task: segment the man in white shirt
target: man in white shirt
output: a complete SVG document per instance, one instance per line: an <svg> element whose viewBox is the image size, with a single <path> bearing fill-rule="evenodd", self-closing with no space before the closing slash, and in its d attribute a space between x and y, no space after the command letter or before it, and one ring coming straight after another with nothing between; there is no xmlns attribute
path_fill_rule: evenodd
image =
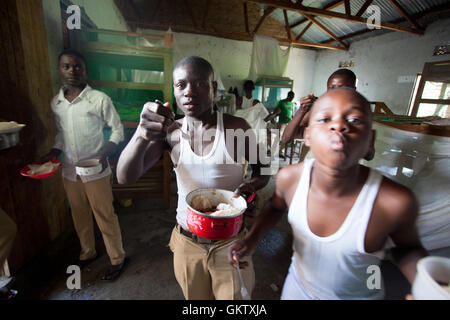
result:
<svg viewBox="0 0 450 320"><path fill-rule="evenodd" d="M101 280L114 280L120 275L127 260L123 247L121 233L118 218L114 211L111 181L111 170L107 159L117 145L124 137L122 124L111 100L107 95L90 87L86 82L87 74L87 66L84 57L79 53L73 50L66 50L60 54L58 67L64 86L51 102L51 106L55 116L57 131L53 148L41 161L46 161L57 158L64 151L64 164L62 169L63 183L70 205L75 228L81 244L81 250L78 265L82 267L93 261L97 256L95 245L94 228L92 216L92 211L102 235L111 264L103 276ZM101 159L102 171L97 174L89 176L77 176L74 165L80 161L93 158ZM105 125L111 128L112 133L108 143L104 142L103 129Z"/></svg>

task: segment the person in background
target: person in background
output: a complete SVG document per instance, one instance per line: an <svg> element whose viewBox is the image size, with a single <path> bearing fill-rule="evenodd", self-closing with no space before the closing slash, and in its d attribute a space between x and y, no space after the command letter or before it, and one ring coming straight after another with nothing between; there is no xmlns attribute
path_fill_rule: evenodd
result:
<svg viewBox="0 0 450 320"><path fill-rule="evenodd" d="M50 103L55 116L57 131L54 145L50 152L42 158L41 162L55 160L64 152L64 164L62 169L63 183L70 205L74 226L80 241L81 251L79 258L75 263L82 268L97 258L92 213L102 234L108 256L111 264L100 278L104 280L115 280L121 273L128 259L123 248L121 232L118 218L114 210L111 180L111 169L108 162L108 156L112 154L118 143L124 139L123 126L111 100L107 95L90 87L87 83L87 66L85 58L77 51L69 49L64 51L59 55L58 64L58 69L64 85ZM80 176L76 174L75 165L80 161L97 158L103 167L100 173L88 176ZM108 143L104 142L103 129L105 125L111 128L111 135Z"/></svg>
<svg viewBox="0 0 450 320"><path fill-rule="evenodd" d="M135 181L158 161L165 150L169 152L175 168L178 189L177 224L172 231L169 246L173 254L175 276L186 299L241 299L239 278L235 269L227 263L227 249L235 241L244 237L247 231L244 226L235 237L223 240L211 240L200 237L191 232L187 223L187 209L186 196L189 192L201 188L214 188L234 190L235 194L249 196L267 184L269 177L261 174L261 164L258 157L256 163L252 163L252 176L248 181L243 180L243 160L239 155L250 158L250 144L255 142L250 126L244 119L219 112L213 108L214 98L214 72L210 63L203 58L193 56L184 58L178 62L173 71L174 94L178 106L182 109L186 116L182 119L175 121L168 103L162 104L150 102L144 105L139 124L135 134L121 154L118 164L117 175L119 183L131 183ZM242 274L250 295L254 286L254 271L251 257L246 257L242 262L249 267ZM230 137L228 132L242 131L251 133L243 137ZM235 139L233 148L230 139Z"/></svg>
<svg viewBox="0 0 450 320"><path fill-rule="evenodd" d="M309 111L317 97L312 93L300 99L300 108L294 115L292 119L285 128L284 132L280 135L281 139L281 143L284 147L289 142L296 138L303 138L303 132L308 123L309 117ZM347 87L356 89L356 76L350 69L338 69L330 75L327 81L327 92L331 89L342 87Z"/></svg>
<svg viewBox="0 0 450 320"><path fill-rule="evenodd" d="M369 281L368 266L379 267L384 249L396 245L392 250L394 261L411 284L416 276L416 263L427 254L420 241L415 224L418 213L418 204L411 190L383 176L375 170L358 164L361 158L366 158L373 150L375 133L372 129L372 116L369 102L352 88L338 88L329 91L318 99L310 111L309 124L305 131L305 141L316 158L301 163L284 167L277 175L275 191L271 199L265 206L247 235L229 247L228 260L234 266L237 260L253 251L259 239L279 221L286 211L293 235L293 251L292 262L282 290L281 299L291 300L344 299L384 299L384 285L381 278L373 287L368 285Z"/></svg>
<svg viewBox="0 0 450 320"><path fill-rule="evenodd" d="M243 86L244 96L236 98L236 109L246 109L250 108L261 102L258 100L253 98L253 92L255 88L254 82L250 80L246 80Z"/></svg>
<svg viewBox="0 0 450 320"><path fill-rule="evenodd" d="M292 91L289 91L286 98L279 101L276 105L272 113L263 120L270 121L277 116L279 116L278 124L278 128L280 131L280 137L282 137L285 130L292 118L294 105L293 100L296 94ZM280 146L280 151L284 149L285 144L282 142Z"/></svg>

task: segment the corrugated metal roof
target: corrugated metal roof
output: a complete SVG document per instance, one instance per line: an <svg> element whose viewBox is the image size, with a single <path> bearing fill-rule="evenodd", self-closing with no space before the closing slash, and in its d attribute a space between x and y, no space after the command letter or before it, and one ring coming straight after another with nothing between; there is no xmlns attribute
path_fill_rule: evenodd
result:
<svg viewBox="0 0 450 320"><path fill-rule="evenodd" d="M343 36L367 29L365 25L358 23L354 23L339 19L320 17L315 18L337 37L343 37ZM450 3L450 0L397 0L402 7L412 16L438 6ZM372 4L380 8L382 22L392 22L403 18L400 12L387 0L374 0ZM303 40L311 42L323 42L331 39L331 37L316 25L312 25L302 37ZM305 0L301 3L306 6L318 8L324 8L335 1L325 0ZM290 25L305 19L300 13L292 11L288 11L288 17ZM367 0L350 0L352 16L356 14L365 2ZM271 16L278 20L280 23L285 24L283 12L280 8L272 12ZM297 35L306 27L307 23L304 23L290 30ZM345 8L343 4L331 10L335 12L345 13ZM367 37L369 35L361 35L345 41L349 42L353 42ZM370 13L365 13L361 16L365 18L369 17ZM383 33L376 31L372 35Z"/></svg>

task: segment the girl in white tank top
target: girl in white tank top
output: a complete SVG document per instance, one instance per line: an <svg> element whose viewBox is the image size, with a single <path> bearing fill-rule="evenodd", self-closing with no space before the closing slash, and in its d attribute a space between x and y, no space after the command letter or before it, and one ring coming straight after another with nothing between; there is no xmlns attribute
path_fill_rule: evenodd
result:
<svg viewBox="0 0 450 320"><path fill-rule="evenodd" d="M304 168L288 212L288 220L291 225L293 234L293 255L289 273L285 281L281 299L384 299L384 285L381 280L381 289L369 289L366 282L371 274L366 272L369 265L380 265L380 256L365 252L364 243L367 226L371 215L374 202L382 179L382 175L371 169L367 179L350 211L339 229L332 235L325 237L318 236L310 230L307 218L307 202L310 184L310 177L314 159L304 161Z"/></svg>

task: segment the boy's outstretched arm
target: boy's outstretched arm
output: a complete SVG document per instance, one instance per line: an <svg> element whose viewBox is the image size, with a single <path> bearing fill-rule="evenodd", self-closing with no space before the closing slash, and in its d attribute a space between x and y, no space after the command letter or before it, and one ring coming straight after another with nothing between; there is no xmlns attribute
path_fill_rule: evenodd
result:
<svg viewBox="0 0 450 320"><path fill-rule="evenodd" d="M308 125L308 117L309 119L308 113L312 106L314 102L317 98L312 94L309 95L302 98L301 99L300 109L296 112L291 120L288 124L285 130L281 139L283 146L295 138L303 135L304 128Z"/></svg>
<svg viewBox="0 0 450 320"><path fill-rule="evenodd" d="M391 250L394 261L407 279L412 285L417 272L416 266L418 261L422 258L428 255L427 251L422 246L416 227L416 220L418 213L418 205L412 192L405 188L400 192L395 193L391 195L397 199L391 202L391 209L397 211L395 214L397 222L395 230L390 235L396 246L396 247Z"/></svg>
<svg viewBox="0 0 450 320"><path fill-rule="evenodd" d="M166 139L168 128L174 121L172 112L169 110L167 102L164 106L160 104L151 102L144 105L140 118L140 122L135 133L121 154L117 166L117 179L120 184L127 184L136 182L141 176L159 160L163 152L168 147Z"/></svg>
<svg viewBox="0 0 450 320"><path fill-rule="evenodd" d="M276 225L288 208L285 199L284 193L286 186L289 181L289 177L286 170L281 170L277 175L275 191L269 202L265 205L248 233L243 240L239 240L235 242L230 246L228 254L228 259L231 264L236 267L236 258L251 254L255 249L258 242L264 235L268 231ZM241 267L245 267L248 263L240 261ZM232 253L236 250L235 254Z"/></svg>

